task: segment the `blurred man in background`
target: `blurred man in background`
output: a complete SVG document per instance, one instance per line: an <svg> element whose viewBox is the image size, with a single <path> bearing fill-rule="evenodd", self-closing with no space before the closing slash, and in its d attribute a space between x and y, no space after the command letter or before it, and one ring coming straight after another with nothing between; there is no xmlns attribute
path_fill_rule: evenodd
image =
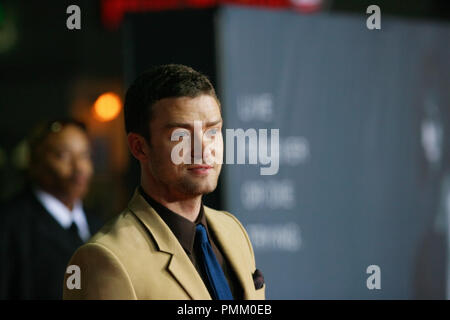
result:
<svg viewBox="0 0 450 320"><path fill-rule="evenodd" d="M90 146L85 126L73 119L51 121L37 126L28 139L29 147L29 183L22 193L1 206L0 213L0 299L61 299L62 279L68 260L76 248L87 240L100 224L95 218L86 215L82 206L82 200L87 192L93 169Z"/></svg>

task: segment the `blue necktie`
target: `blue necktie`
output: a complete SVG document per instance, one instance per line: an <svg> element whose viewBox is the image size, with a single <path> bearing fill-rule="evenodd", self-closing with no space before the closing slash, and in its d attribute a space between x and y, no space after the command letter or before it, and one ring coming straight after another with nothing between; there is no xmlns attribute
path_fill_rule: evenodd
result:
<svg viewBox="0 0 450 320"><path fill-rule="evenodd" d="M196 225L196 231L195 240L201 247L201 255L203 259L203 265L205 269L211 286L213 291L213 298L216 300L233 300L232 294L222 269L213 251L210 243L208 239L207 233L205 227L201 224Z"/></svg>

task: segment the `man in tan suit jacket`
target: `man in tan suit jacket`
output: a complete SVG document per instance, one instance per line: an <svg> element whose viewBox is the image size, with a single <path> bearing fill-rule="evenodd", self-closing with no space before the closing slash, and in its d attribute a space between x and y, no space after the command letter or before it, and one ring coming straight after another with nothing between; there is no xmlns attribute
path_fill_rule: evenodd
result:
<svg viewBox="0 0 450 320"><path fill-rule="evenodd" d="M79 268L79 282L68 272L64 279L63 299L213 299L210 281L202 264L195 227L200 223L204 226L215 255L225 276L234 299L265 299L265 285L261 272L256 269L254 253L248 235L239 221L230 213L209 208L201 203L202 194L211 192L216 188L223 156L222 120L220 106L213 87L205 76L188 67L180 65L162 65L139 76L127 92L125 103L125 121L130 151L141 164L141 183L125 210L107 224L85 244L75 252L69 263ZM179 139L189 147L181 149ZM197 151L200 144L201 152Z"/></svg>

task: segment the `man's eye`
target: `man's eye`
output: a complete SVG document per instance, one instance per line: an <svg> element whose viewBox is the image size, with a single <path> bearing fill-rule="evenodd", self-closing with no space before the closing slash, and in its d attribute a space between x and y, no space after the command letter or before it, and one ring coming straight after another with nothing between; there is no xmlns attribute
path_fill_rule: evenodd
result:
<svg viewBox="0 0 450 320"><path fill-rule="evenodd" d="M178 137L188 137L190 136L189 132L181 131L182 132L177 132L176 135Z"/></svg>
<svg viewBox="0 0 450 320"><path fill-rule="evenodd" d="M218 129L217 128L213 128L208 130L207 129L206 135L209 137L211 137L217 134L218 133Z"/></svg>
<svg viewBox="0 0 450 320"><path fill-rule="evenodd" d="M190 132L184 129L177 129L173 131L171 135L171 140L174 141L178 141L181 137L182 139L186 138L190 138Z"/></svg>
<svg viewBox="0 0 450 320"><path fill-rule="evenodd" d="M69 152L57 152L55 153L57 158L61 160L68 160L70 159L70 155Z"/></svg>

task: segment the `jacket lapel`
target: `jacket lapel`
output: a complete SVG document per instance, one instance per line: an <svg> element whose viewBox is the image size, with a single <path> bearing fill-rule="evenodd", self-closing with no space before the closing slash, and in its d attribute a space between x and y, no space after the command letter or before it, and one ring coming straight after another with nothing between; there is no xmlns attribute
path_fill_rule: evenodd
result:
<svg viewBox="0 0 450 320"><path fill-rule="evenodd" d="M171 258L167 267L168 271L188 294L192 299L205 300L212 299L200 276L192 263L177 239L170 229L161 218L158 214L136 190L133 197L129 203L129 208L141 221L151 234L160 252L171 255Z"/></svg>
<svg viewBox="0 0 450 320"><path fill-rule="evenodd" d="M254 291L254 286L250 271L251 266L250 265L246 268L244 259L242 258L246 256L246 253L242 251L242 241L237 237L233 231L236 227L235 224L230 224L230 219L223 219L211 209L205 206L204 207L205 213L207 220L208 226L213 232L224 255L234 271L235 272L244 292L244 299L251 299Z"/></svg>

